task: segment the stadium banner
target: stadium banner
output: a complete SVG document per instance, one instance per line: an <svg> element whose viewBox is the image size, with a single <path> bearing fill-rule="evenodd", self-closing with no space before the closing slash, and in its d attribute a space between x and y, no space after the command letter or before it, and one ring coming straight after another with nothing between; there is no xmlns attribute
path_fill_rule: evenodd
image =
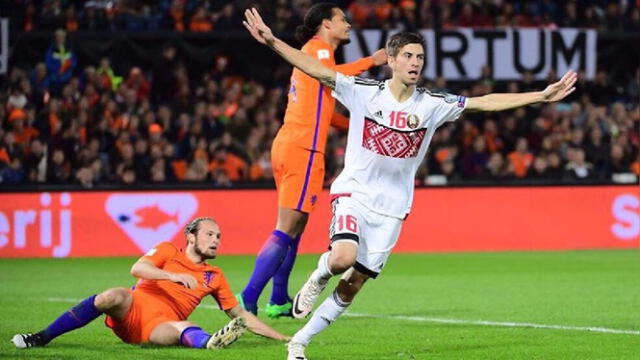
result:
<svg viewBox="0 0 640 360"><path fill-rule="evenodd" d="M494 80L519 80L525 72L529 71L533 73L535 79L545 79L551 69L555 70L559 78L568 69L584 70L587 79L594 79L597 65L597 53L596 49L597 33L594 29L584 29L564 28L557 30L518 28L499 30L488 30L465 28L439 31L429 30L420 30L426 41L425 67L424 74L427 78L434 79L441 76L449 80L473 80L481 78L482 67L488 65L492 69ZM376 50L385 46L387 38L400 30L364 30L351 32L351 42L344 47L345 61L350 62L371 54Z"/></svg>
<svg viewBox="0 0 640 360"><path fill-rule="evenodd" d="M33 257L133 256L142 254L159 242L172 241L180 246L184 244L183 226L195 216L212 216L219 222L222 232L221 254L256 254L274 226L276 211L276 192L272 190L214 190L210 191L114 192L102 191L84 192L0 193L0 258ZM583 187L417 188L413 209L406 221L395 252L433 252L590 249L601 248L640 248L640 186L589 186ZM318 207L311 217L300 247L302 253L319 253L326 250L328 243L328 227L331 216L328 192L320 196Z"/></svg>
<svg viewBox="0 0 640 360"><path fill-rule="evenodd" d="M0 74L6 74L8 70L9 46L9 18L0 18Z"/></svg>

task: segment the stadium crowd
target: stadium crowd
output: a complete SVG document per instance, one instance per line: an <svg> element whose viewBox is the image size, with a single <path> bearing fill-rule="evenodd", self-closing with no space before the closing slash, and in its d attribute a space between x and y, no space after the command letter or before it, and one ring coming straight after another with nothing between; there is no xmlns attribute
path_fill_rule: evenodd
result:
<svg viewBox="0 0 640 360"><path fill-rule="evenodd" d="M242 11L249 6L258 6L277 32L294 29L312 4L313 0L235 0L7 0L0 3L0 13L11 15L13 28L23 31L48 30L63 28L68 31L87 30L125 30L129 31L166 30L201 32L212 31L242 30L241 21ZM553 29L560 27L579 27L613 31L640 31L640 0L573 0L560 2L551 0L343 0L335 2L348 11L354 26L358 28L391 28L401 24L410 29L430 27L441 28L463 27L488 28L517 26L522 27L543 27Z"/></svg>
<svg viewBox="0 0 640 360"><path fill-rule="evenodd" d="M53 42L40 62L28 68L11 67L0 90L0 184L79 184L87 189L102 184L134 184L184 181L205 182L226 188L242 182L262 182L271 180L270 144L282 122L288 89L284 86L270 87L228 71L228 58L218 55L210 71L191 78L173 43L164 44L161 59L150 70L133 67L125 74L116 74L109 58L79 69L76 55L67 42L67 31L109 29L137 30L169 28L181 31L214 31L238 27L240 2L220 1L36 1L16 0L12 19L24 19L21 31L64 28L56 31ZM615 173L634 173L640 176L640 68L623 83L612 83L605 70L598 71L594 81L587 81L581 72L576 92L565 103L538 106L490 115L469 114L437 131L429 153L416 180L419 184L476 180L543 179L553 181L610 180ZM380 25L375 15L359 16L362 7L390 4L396 20L408 17L403 11L412 7L417 26L464 26L542 25L548 16L561 26L590 26L581 15L581 23L571 23L571 3L582 10L595 9L597 28L611 29L638 21L638 4L627 1L569 1L563 10L552 1L440 1L363 1L345 2L354 24L363 27ZM527 73L521 81L497 82L486 75L472 83L449 83L443 78L423 81L430 90L477 96L492 92L516 92L542 89L557 76L550 72L547 81L536 81ZM347 134L332 131L327 148L327 183L337 176L342 166ZM294 1L299 7L280 0L273 16L282 19L279 30L292 30L309 1ZM609 21L609 15L624 12L626 21ZM451 12L449 25L442 20L447 8ZM432 11L439 20L427 19L423 15ZM498 21L488 25L482 19L484 15ZM504 11L519 15L500 20ZM177 7L182 7L181 17L174 16ZM470 6L473 17L465 18ZM383 24L394 24L390 17Z"/></svg>

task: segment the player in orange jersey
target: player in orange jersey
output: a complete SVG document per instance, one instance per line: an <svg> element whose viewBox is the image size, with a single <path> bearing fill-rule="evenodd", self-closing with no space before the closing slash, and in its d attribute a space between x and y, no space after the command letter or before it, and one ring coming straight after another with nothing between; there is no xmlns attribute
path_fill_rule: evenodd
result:
<svg viewBox="0 0 640 360"><path fill-rule="evenodd" d="M42 347L60 335L84 326L101 315L106 314L105 324L125 342L133 344L150 343L160 345L183 345L189 347L215 349L226 347L238 339L247 328L256 334L278 340L288 340L286 336L273 329L239 306L220 268L208 264L206 260L215 258L220 244L220 230L214 219L203 217L192 220L184 229L187 243L185 249L179 249L170 242L160 243L137 261L131 268L131 274L141 279L132 289L113 288L87 298L63 314L45 329L35 334L17 334L11 340L17 348ZM208 295L213 296L219 306L233 320L212 336L187 319L203 298Z"/></svg>
<svg viewBox="0 0 640 360"><path fill-rule="evenodd" d="M276 228L266 241L257 257L253 273L243 292L237 296L245 309L257 315L257 301L268 281L273 278L273 289L270 302L266 309L267 315L271 318L290 316L291 302L288 292L288 281L296 256L301 235L322 189L324 178L324 152L330 125L346 129L349 120L334 113L335 100L331 95L331 90L298 69L293 69L288 101L283 125L274 140L271 151L273 172L278 194L278 214ZM296 28L296 37L303 44L302 51L318 59L326 66L349 75L358 75L371 67L386 64L386 53L384 49L378 50L371 56L347 64L335 65L334 50L341 44L348 43L350 27L344 13L337 5L329 3L318 3L311 7L304 19L304 24Z"/></svg>

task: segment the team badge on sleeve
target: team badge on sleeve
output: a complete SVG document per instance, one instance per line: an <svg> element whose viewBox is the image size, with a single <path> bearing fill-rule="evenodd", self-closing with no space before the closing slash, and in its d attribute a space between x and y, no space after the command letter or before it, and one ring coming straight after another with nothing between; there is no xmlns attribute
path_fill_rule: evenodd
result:
<svg viewBox="0 0 640 360"><path fill-rule="evenodd" d="M330 54L329 50L325 49L319 49L317 52L317 56L319 60L325 59L329 59L330 58Z"/></svg>
<svg viewBox="0 0 640 360"><path fill-rule="evenodd" d="M449 94L447 93L444 97L444 101L451 104L456 103L458 107L462 108L465 106L466 102L466 97L461 95Z"/></svg>
<svg viewBox="0 0 640 360"><path fill-rule="evenodd" d="M464 96L459 95L457 98L457 106L460 108L464 108L466 103L466 99L468 99Z"/></svg>

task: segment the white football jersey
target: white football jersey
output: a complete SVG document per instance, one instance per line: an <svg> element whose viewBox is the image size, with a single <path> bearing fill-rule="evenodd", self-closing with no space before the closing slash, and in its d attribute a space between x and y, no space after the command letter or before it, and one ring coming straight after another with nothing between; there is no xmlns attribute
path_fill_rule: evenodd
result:
<svg viewBox="0 0 640 360"><path fill-rule="evenodd" d="M403 218L409 213L413 198L415 174L427 151L428 146L436 129L446 122L456 120L464 110L467 102L466 97L449 94L432 93L423 88L417 88L409 99L398 103L389 90L389 80L383 82L344 75L337 72L335 89L332 93L350 112L350 118L344 168L331 187L331 195L347 194L375 212L389 216Z"/></svg>

